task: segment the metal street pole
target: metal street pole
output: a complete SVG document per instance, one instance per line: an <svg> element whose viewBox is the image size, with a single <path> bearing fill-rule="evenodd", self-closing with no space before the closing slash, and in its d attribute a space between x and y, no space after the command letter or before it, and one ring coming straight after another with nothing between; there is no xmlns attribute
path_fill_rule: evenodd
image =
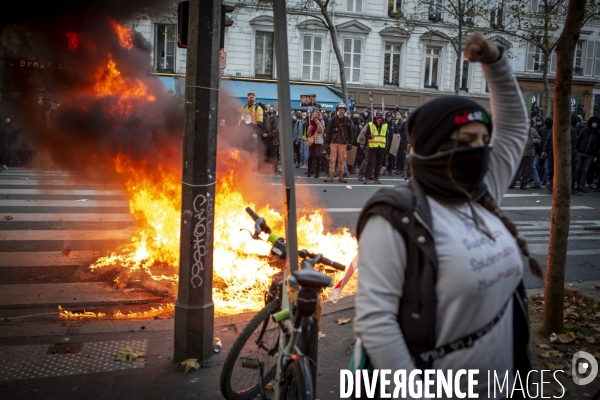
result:
<svg viewBox="0 0 600 400"><path fill-rule="evenodd" d="M291 108L287 30L287 20L285 0L274 0L273 4L276 62L277 86L279 105L279 117L281 157L284 197L284 211L286 234L286 268L284 274L284 282L287 286L287 278L291 272L296 271L298 267L296 204L295 195L292 134ZM283 291L282 309L291 308L286 287ZM316 349L310 349L307 355L317 362ZM282 365L277 364L277 377L282 378ZM275 389L276 399L280 394L281 386L278 381ZM316 373L313 373L313 382L316 382ZM313 338L317 344L318 337ZM279 343L284 343L283 337ZM303 335L308 334L303 331Z"/></svg>
<svg viewBox="0 0 600 400"><path fill-rule="evenodd" d="M214 200L215 189L216 165L217 107L218 103L221 0L189 0L189 40L187 52L182 190L181 234L178 297L175 307L174 348L174 361L179 362L189 358L205 360L213 354L214 307L212 299Z"/></svg>
<svg viewBox="0 0 600 400"><path fill-rule="evenodd" d="M286 233L287 259L288 271L294 271L298 269L297 233L296 224L296 206L294 176L294 158L291 128L292 127L288 48L287 31L287 21L285 0L275 0L273 4L274 8L274 24L276 59L277 86L279 105L280 147L284 195L285 202L284 206Z"/></svg>

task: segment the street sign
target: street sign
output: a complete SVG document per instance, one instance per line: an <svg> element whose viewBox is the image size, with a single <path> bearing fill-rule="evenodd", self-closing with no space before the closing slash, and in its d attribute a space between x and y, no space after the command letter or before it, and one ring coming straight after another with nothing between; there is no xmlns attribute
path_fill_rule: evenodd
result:
<svg viewBox="0 0 600 400"><path fill-rule="evenodd" d="M225 51L221 50L220 52L219 59L219 69L225 69L226 67L226 62L227 54Z"/></svg>
<svg viewBox="0 0 600 400"><path fill-rule="evenodd" d="M317 105L316 98L316 94L313 94L309 95L301 95L300 98L300 106L304 107L305 106L315 106Z"/></svg>

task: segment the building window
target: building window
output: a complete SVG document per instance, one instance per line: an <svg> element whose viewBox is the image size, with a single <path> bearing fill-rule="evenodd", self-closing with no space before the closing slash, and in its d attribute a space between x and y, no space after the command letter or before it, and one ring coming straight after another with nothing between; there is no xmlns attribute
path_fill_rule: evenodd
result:
<svg viewBox="0 0 600 400"><path fill-rule="evenodd" d="M526 70L532 72L544 72L544 59L542 51L540 48L530 43L528 46L526 65Z"/></svg>
<svg viewBox="0 0 600 400"><path fill-rule="evenodd" d="M384 78L383 85L392 85L399 86L400 64L400 55L401 45L397 44L390 44L386 43L384 53L384 72L383 74Z"/></svg>
<svg viewBox="0 0 600 400"><path fill-rule="evenodd" d="M463 58L461 61L460 73L459 86L460 84L459 90L462 90L468 92L469 70L469 62L468 60Z"/></svg>
<svg viewBox="0 0 600 400"><path fill-rule="evenodd" d="M583 75L583 48L584 43L581 39L577 43L574 56L573 75L579 76Z"/></svg>
<svg viewBox="0 0 600 400"><path fill-rule="evenodd" d="M393 18L397 18L402 16L402 0L388 0L388 16Z"/></svg>
<svg viewBox="0 0 600 400"><path fill-rule="evenodd" d="M593 71L594 76L600 76L600 42L595 42L595 61Z"/></svg>
<svg viewBox="0 0 600 400"><path fill-rule="evenodd" d="M321 79L322 47L323 37L320 36L304 35L302 74L302 80L316 81L320 81Z"/></svg>
<svg viewBox="0 0 600 400"><path fill-rule="evenodd" d="M547 0L531 0L530 9L531 12L544 13L545 13L545 1Z"/></svg>
<svg viewBox="0 0 600 400"><path fill-rule="evenodd" d="M255 43L255 77L268 78L273 78L273 54L274 34L271 32L256 32Z"/></svg>
<svg viewBox="0 0 600 400"><path fill-rule="evenodd" d="M491 27L495 27L497 28L502 27L503 23L503 0L492 0L491 4L490 17L490 21Z"/></svg>
<svg viewBox="0 0 600 400"><path fill-rule="evenodd" d="M360 83L361 54L362 46L362 39L358 39L346 38L344 41L343 52L344 66L346 78L349 83Z"/></svg>
<svg viewBox="0 0 600 400"><path fill-rule="evenodd" d="M168 72L174 72L175 66L175 45L177 30L175 24L156 24L155 35L155 66L157 71Z"/></svg>
<svg viewBox="0 0 600 400"><path fill-rule="evenodd" d="M346 10L347 12L351 12L362 13L363 11L363 0L346 0Z"/></svg>
<svg viewBox="0 0 600 400"><path fill-rule="evenodd" d="M436 22L441 21L442 13L442 1L444 0L429 0L429 14L428 16L430 21Z"/></svg>
<svg viewBox="0 0 600 400"><path fill-rule="evenodd" d="M438 89L439 69L441 50L441 48L437 47L427 47L425 55L425 72L424 87Z"/></svg>

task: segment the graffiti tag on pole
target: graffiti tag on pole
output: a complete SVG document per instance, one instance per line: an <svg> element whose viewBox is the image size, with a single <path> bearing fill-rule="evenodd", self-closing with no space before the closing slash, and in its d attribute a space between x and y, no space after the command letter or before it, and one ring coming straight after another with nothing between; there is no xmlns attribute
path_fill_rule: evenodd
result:
<svg viewBox="0 0 600 400"><path fill-rule="evenodd" d="M204 259L209 250L207 249L212 243L212 229L213 205L208 192L206 196L201 194L195 197L193 202L194 216L197 220L193 232L193 254L194 262L191 269L191 285L195 290L202 285L203 281L201 274L204 269Z"/></svg>

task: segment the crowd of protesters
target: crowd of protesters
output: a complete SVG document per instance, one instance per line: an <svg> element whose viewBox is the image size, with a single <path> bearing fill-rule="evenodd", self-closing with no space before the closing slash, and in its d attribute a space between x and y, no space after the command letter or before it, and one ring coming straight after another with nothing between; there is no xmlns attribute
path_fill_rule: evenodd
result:
<svg viewBox="0 0 600 400"><path fill-rule="evenodd" d="M325 182L347 182L345 178L352 174L357 174L359 180L366 184L380 184L379 175L402 175L405 179L409 178L406 158L409 154L405 125L409 111L402 111L397 108L384 112L376 109L377 117L373 120L371 107L366 107L361 111L357 110L353 98L348 108L345 103L339 103L333 111L325 111L318 106L293 111L291 132L293 143L295 168L306 168L305 176L313 178L325 177ZM241 120L246 120L248 125L252 127L254 139L262 134L265 151L264 162L270 165L270 174L276 174L281 171L274 160L280 160L279 137L281 129L276 110L272 105L256 102L256 94L251 90L248 94L248 103L240 109Z"/></svg>
<svg viewBox="0 0 600 400"><path fill-rule="evenodd" d="M326 182L331 182L335 179L344 184L349 174L357 174L359 180L366 184L380 184L379 175L401 175L407 180L409 176L406 160L408 154L405 124L408 113L397 109L388 111L376 110L374 120L371 108L367 107L361 111L354 109L350 112L344 103L339 103L331 113L321 112L322 118L326 126L324 140L325 145L318 149L321 171L327 174ZM307 176L320 176L312 168L311 159L305 159L302 149L308 147L310 156L311 119L304 116L302 112L297 112L297 121L303 118L302 130L307 133L300 137L300 143L298 155L296 159L296 166L301 168L306 165L308 169Z"/></svg>
<svg viewBox="0 0 600 400"><path fill-rule="evenodd" d="M600 193L600 184L598 180L600 173L600 117L594 116L585 121L585 111L581 107L571 116L570 129L572 168L572 195L578 196L582 193L588 193L588 189ZM554 168L552 130L554 122L552 116L544 117L542 109L532 108L530 127L529 140L524 152L520 167L509 188L514 190L518 181L520 190L529 190L528 184L533 183L531 189L540 189L545 186L547 192L552 193L553 189L552 185Z"/></svg>
<svg viewBox="0 0 600 400"><path fill-rule="evenodd" d="M348 107L340 102L333 111L325 111L318 107L292 111L292 129L294 149L294 160L296 168L307 168L305 176L318 178L324 174L326 182L346 182L346 178L353 173L365 184L380 184L379 177L383 175L400 175L407 181L410 177L409 159L410 155L410 145L407 140L406 119L413 110L400 110L397 106L392 110L373 110L369 107L358 110L352 98ZM544 188L551 193L554 168L553 163L552 134L553 117L543 117L543 108L537 106L531 110L529 139L518 171L509 188L527 190ZM572 194L576 196L591 190L600 193L600 117L594 116L586 120L584 111L580 106L571 119L572 173ZM273 174L279 173L274 160L279 160L279 130L274 107L259 102L257 113L261 113L260 126L264 139L269 142L264 160L273 166ZM262 125L264 109L264 120L275 119L275 123ZM248 103L243 110L253 107ZM272 124L278 127L273 131Z"/></svg>

